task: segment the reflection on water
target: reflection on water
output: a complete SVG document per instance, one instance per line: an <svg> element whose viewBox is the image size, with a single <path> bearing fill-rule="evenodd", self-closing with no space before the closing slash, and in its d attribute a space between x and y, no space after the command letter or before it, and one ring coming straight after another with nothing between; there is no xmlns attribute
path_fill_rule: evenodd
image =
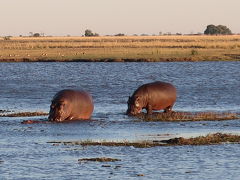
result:
<svg viewBox="0 0 240 180"><path fill-rule="evenodd" d="M224 175L225 179L236 179L240 176L238 158L239 144L232 144L209 146L156 147L147 149L138 149L131 147L99 147L53 146L47 141L90 140L123 141L154 140L183 136L188 137L218 132L239 133L240 125L239 120L225 121L175 122L142 122L133 117L126 116L125 112L127 108L126 101L136 88L142 84L158 80L170 82L176 86L178 91L178 98L174 109L178 111L227 111L240 112L240 62L202 62L196 63L186 62L180 63L0 63L0 110L18 111L22 112L31 111L41 111L48 112L51 99L56 92L66 88L80 88L90 92L93 96L95 105L94 113L91 121L55 124L20 124L24 120L30 120L43 119L47 117L4 117L0 119L0 176L4 179L101 179L140 179L221 179ZM121 162L97 163L92 163L79 164L77 160L81 158L91 158L93 157L105 157L120 158ZM106 164L111 166L104 167Z"/></svg>

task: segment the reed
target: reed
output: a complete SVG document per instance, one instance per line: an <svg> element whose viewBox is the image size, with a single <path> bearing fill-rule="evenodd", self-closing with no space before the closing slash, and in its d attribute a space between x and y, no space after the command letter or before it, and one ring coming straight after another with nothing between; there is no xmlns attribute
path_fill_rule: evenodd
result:
<svg viewBox="0 0 240 180"><path fill-rule="evenodd" d="M227 36L135 36L113 37L13 37L7 40L0 38L0 62L35 61L113 61L149 61L153 62L158 61L193 61L216 60L240 60L240 35L231 35Z"/></svg>

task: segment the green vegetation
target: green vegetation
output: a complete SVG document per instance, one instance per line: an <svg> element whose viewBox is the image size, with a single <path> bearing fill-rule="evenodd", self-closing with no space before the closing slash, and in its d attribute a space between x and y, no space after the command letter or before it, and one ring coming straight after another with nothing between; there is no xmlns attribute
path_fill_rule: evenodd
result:
<svg viewBox="0 0 240 180"><path fill-rule="evenodd" d="M240 60L240 35L220 35L218 36L129 36L85 37L12 37L8 40L4 40L4 38L0 38L0 62L34 62L38 61L45 62L55 61L60 62L83 61L90 62L157 62L180 61L223 61Z"/></svg>
<svg viewBox="0 0 240 180"><path fill-rule="evenodd" d="M205 31L204 30L204 34L209 35L231 35L232 33L230 29L225 26L221 25L216 26L214 25L208 25Z"/></svg>
<svg viewBox="0 0 240 180"><path fill-rule="evenodd" d="M86 31L85 29L85 35L86 37L90 37L99 36L99 34L95 33L94 34L91 30L87 29Z"/></svg>

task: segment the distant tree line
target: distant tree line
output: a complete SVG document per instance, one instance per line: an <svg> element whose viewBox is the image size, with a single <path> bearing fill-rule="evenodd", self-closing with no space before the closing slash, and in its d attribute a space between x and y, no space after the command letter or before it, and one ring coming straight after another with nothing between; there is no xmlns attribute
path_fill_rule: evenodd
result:
<svg viewBox="0 0 240 180"><path fill-rule="evenodd" d="M205 35L231 35L232 33L230 29L226 26L222 25L214 26L216 25L211 24L210 26L209 24L204 32Z"/></svg>
<svg viewBox="0 0 240 180"><path fill-rule="evenodd" d="M222 25L218 25L216 26L212 24L208 25L207 25L206 29L204 32L205 35L231 35L233 34L230 29L226 26ZM170 32L165 33L159 32L159 34L157 35L153 34L152 36L156 36L175 35L181 36L184 35L202 35L202 33L200 32L196 34L190 33L192 34L185 34L179 33L173 34ZM83 36L88 37L95 37L100 35L97 33L93 33L92 30L86 28L85 33ZM29 32L29 37L43 37L46 35L43 33L33 32ZM123 33L117 33L119 34L111 35L105 35L108 36L128 36ZM5 35L4 40L10 40L10 37L12 36L6 36ZM140 36L149 36L149 34L141 34ZM138 36L137 34L132 35L134 36ZM20 37L23 37L21 34ZM66 35L69 36L71 35Z"/></svg>
<svg viewBox="0 0 240 180"><path fill-rule="evenodd" d="M232 35L232 33L230 29L226 26L222 25L218 25L216 26L212 24L210 26L209 24L204 32L205 35ZM90 29L86 29L88 30L85 30L85 36L88 37L95 36L99 36L99 34L95 33L93 33ZM172 34L169 32L164 34L161 32L159 32L160 37L162 35L184 35L181 33ZM114 36L125 36L125 34L121 33L117 33L119 34L115 34ZM202 35L202 33L198 33L196 34L190 34L193 35ZM141 36L148 36L148 34L141 34ZM137 34L134 34L134 36L137 36Z"/></svg>

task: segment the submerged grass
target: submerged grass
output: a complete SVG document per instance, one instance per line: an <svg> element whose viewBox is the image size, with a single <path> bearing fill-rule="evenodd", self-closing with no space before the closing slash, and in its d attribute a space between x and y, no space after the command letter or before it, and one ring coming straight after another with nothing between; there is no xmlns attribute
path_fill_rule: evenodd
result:
<svg viewBox="0 0 240 180"><path fill-rule="evenodd" d="M1 110L0 108L0 112L1 114L6 113L10 113L12 111L6 110Z"/></svg>
<svg viewBox="0 0 240 180"><path fill-rule="evenodd" d="M37 38L31 37L13 37L8 40L4 40L4 38L0 38L0 62L17 62L21 61L31 62L40 61L44 62L55 61L63 62L76 61L103 62L139 62L180 61L229 60L240 60L240 35L223 36L136 36L114 37L41 37Z"/></svg>
<svg viewBox="0 0 240 180"><path fill-rule="evenodd" d="M172 112L168 113L160 112L156 112L151 115L148 115L144 113L141 113L135 116L138 118L145 121L173 121L171 122L178 121L220 121L227 120L240 119L240 115L238 113L226 112L183 112Z"/></svg>
<svg viewBox="0 0 240 180"><path fill-rule="evenodd" d="M184 137L177 138L173 138L168 140L152 141L129 142L128 141L120 142L105 142L107 141L97 142L89 140L85 141L81 141L55 142L49 142L47 143L52 143L54 145L58 144L69 145L93 146L114 146L112 147L119 146L132 146L136 148L148 148L158 146L172 146L193 145L212 145L224 143L240 143L240 137L239 135L227 134L220 133L217 133L213 134L209 134L206 136L202 136L191 138L182 138Z"/></svg>
<svg viewBox="0 0 240 180"><path fill-rule="evenodd" d="M78 162L81 162L79 163L84 162L90 161L97 162L109 162L122 161L120 159L112 158L105 157L102 157L98 158L86 158L78 159Z"/></svg>

